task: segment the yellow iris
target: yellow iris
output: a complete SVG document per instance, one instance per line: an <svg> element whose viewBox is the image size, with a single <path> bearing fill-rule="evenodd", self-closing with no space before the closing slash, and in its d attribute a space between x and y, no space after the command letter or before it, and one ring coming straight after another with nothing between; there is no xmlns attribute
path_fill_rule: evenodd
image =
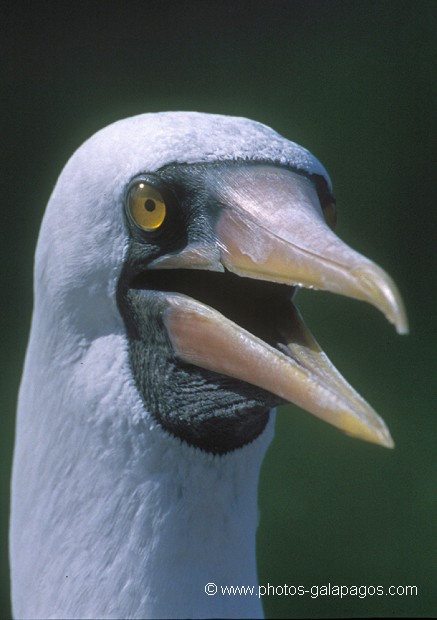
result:
<svg viewBox="0 0 437 620"><path fill-rule="evenodd" d="M133 185L129 191L127 204L130 217L139 228L147 232L155 231L160 228L164 221L166 216L166 205L160 192L154 187L142 181Z"/></svg>

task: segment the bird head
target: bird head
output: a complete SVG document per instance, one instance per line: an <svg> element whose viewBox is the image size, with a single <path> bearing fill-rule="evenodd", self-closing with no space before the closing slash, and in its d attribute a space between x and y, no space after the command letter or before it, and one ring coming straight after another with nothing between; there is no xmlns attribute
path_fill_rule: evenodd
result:
<svg viewBox="0 0 437 620"><path fill-rule="evenodd" d="M267 126L242 118L181 112L142 115L115 123L94 135L73 155L59 178L47 210L36 254L36 305L70 335L71 354L91 340L114 332L125 337L133 379L145 410L169 433L208 452L225 453L247 444L263 432L271 407L291 401L350 435L389 447L393 443L384 422L344 379L327 358L304 323L293 301L297 289L303 287L329 291L369 302L384 313L401 334L407 331L406 315L396 286L384 271L341 241L334 233L335 205L330 179L322 165L307 150L283 138Z"/></svg>

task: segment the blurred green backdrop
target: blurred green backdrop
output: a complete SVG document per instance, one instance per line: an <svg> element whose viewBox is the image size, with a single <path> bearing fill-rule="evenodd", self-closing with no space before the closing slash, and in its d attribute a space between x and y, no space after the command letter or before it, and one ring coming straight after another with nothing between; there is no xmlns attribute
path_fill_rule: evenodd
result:
<svg viewBox="0 0 437 620"><path fill-rule="evenodd" d="M1 172L3 179L1 241L2 290L1 339L2 362L1 383L1 617L10 615L7 542L10 465L12 460L15 404L32 308L32 260L40 220L57 175L74 149L93 132L112 121L146 111L190 109L251 117L274 127L277 131L310 149L327 166L335 186L339 214L338 235L390 271L403 293L410 317L411 336L400 338L373 308L327 294L303 292L298 296L305 319L338 367L385 418L397 443L394 452L351 440L292 406L279 413L276 438L266 460L261 482L261 517L258 541L260 582L265 585L417 585L418 596L316 597L272 596L264 600L268 617L434 616L437 612L437 544L436 365L437 323L435 318L437 234L435 180L437 9L436 1L286 1L148 0L141 2L4 2L1 6L2 135Z"/></svg>

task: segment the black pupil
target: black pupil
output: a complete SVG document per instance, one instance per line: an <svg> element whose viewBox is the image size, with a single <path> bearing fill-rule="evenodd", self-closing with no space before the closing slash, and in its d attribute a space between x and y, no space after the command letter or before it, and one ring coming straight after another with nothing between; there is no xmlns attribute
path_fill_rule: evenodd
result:
<svg viewBox="0 0 437 620"><path fill-rule="evenodd" d="M147 199L144 204L145 209L149 212L153 212L155 210L156 206L155 201L151 199Z"/></svg>

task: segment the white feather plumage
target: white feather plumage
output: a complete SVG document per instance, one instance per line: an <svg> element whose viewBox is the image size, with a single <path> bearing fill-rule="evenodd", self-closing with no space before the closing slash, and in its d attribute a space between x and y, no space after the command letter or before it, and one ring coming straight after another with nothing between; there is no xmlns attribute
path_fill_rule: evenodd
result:
<svg viewBox="0 0 437 620"><path fill-rule="evenodd" d="M97 617L253 617L262 615L261 602L255 597L206 596L205 583L256 585L255 536L257 524L257 488L260 465L273 433L273 416L265 432L254 443L225 456L213 456L187 445L162 430L145 411L130 370L126 332L114 297L129 239L123 217L123 192L131 177L142 171L151 172L170 162L196 162L238 158L276 161L328 176L322 167L308 152L261 125L245 119L187 113L148 114L121 121L97 133L78 150L65 167L51 197L41 229L35 260L35 306L19 401L14 467L11 529L12 597L16 618Z"/></svg>

